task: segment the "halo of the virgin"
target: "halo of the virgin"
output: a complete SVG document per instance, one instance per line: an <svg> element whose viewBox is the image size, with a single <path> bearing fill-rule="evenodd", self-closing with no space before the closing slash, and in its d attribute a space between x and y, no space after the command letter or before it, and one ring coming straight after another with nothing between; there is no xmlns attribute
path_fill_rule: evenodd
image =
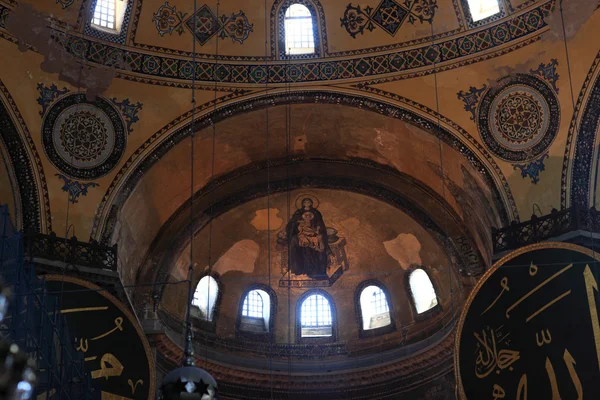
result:
<svg viewBox="0 0 600 400"><path fill-rule="evenodd" d="M295 205L296 209L301 209L302 207L302 201L307 198L310 198L313 202L313 208L317 209L318 208L320 203L317 197L313 195L307 194L300 194L295 201Z"/></svg>

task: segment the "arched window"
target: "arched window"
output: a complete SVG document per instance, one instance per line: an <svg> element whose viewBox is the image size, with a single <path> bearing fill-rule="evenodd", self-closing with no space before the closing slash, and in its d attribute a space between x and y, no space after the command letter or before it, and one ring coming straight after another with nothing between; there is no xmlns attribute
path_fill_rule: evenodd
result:
<svg viewBox="0 0 600 400"><path fill-rule="evenodd" d="M473 23L492 16L500 12L500 8L498 0L468 0L469 9Z"/></svg>
<svg viewBox="0 0 600 400"><path fill-rule="evenodd" d="M331 306L329 300L321 294L313 294L308 297L302 302L300 319L301 325L301 337L329 337L333 335Z"/></svg>
<svg viewBox="0 0 600 400"><path fill-rule="evenodd" d="M240 326L240 330L250 332L268 332L269 328L271 305L271 298L264 290L256 289L248 292L248 293L244 299L242 309L242 314Z"/></svg>
<svg viewBox="0 0 600 400"><path fill-rule="evenodd" d="M91 26L97 29L106 31L112 33L119 33L121 29L127 2L129 0L96 0L93 13L92 15Z"/></svg>
<svg viewBox="0 0 600 400"><path fill-rule="evenodd" d="M409 275L409 283L417 314L421 314L433 308L438 305L438 301L436 293L432 283L427 273L422 269L416 269Z"/></svg>
<svg viewBox="0 0 600 400"><path fill-rule="evenodd" d="M216 281L212 276L206 275L199 282L196 288L192 304L200 309L200 318L206 321L212 321L213 317L215 304L217 299L219 289Z"/></svg>
<svg viewBox="0 0 600 400"><path fill-rule="evenodd" d="M310 10L304 5L296 3L288 7L285 13L284 19L285 31L285 55L312 54L315 52L315 45L312 16Z"/></svg>
<svg viewBox="0 0 600 400"><path fill-rule="evenodd" d="M360 305L362 316L363 326L363 330L370 330L386 326L391 324L391 320L388 301L385 293L379 286L371 285L363 289L360 295Z"/></svg>

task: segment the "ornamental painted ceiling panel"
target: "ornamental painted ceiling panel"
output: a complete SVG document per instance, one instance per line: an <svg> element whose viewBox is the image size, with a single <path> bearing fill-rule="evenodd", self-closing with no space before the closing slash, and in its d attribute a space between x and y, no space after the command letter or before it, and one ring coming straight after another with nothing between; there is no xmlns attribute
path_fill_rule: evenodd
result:
<svg viewBox="0 0 600 400"><path fill-rule="evenodd" d="M471 120L476 122L481 139L491 153L501 159L512 163L514 169L520 171L523 178L530 178L532 183L537 184L540 179L540 172L545 170L544 162L548 157L548 151L558 134L561 120L561 110L559 102L557 82L559 78L557 71L558 61L554 59L547 64L541 63L537 69L531 69L528 74L518 73L500 78L490 86L486 84L480 87L471 86L468 91L458 91L458 97L464 104L464 109L471 113Z"/></svg>
<svg viewBox="0 0 600 400"><path fill-rule="evenodd" d="M193 39L196 38L196 50L200 58L216 55L218 42L218 53L223 56L240 58L264 56L265 49L264 40L264 26L260 22L265 19L262 7L248 7L243 4L220 3L218 7L215 1L197 2L195 18L193 2L184 2L180 0L147 0L134 4L130 33L131 42L135 47L167 53L191 55L194 46Z"/></svg>
<svg viewBox="0 0 600 400"><path fill-rule="evenodd" d="M44 150L48 158L58 170L71 177L87 180L97 179L109 173L119 162L125 149L127 140L127 127L117 105L110 101L98 96L94 102L87 101L85 94L74 93L65 95L50 106L44 116L42 127L42 138Z"/></svg>
<svg viewBox="0 0 600 400"><path fill-rule="evenodd" d="M345 17L346 6L330 1L307 1L316 15L317 23L313 28L316 34L325 45L324 56L338 56L363 54L377 46L377 50L399 48L430 40L431 30L429 23L435 15L435 34L446 36L460 32L464 26L458 0L371 0L364 6L370 10L369 18L374 28L366 36L353 39L348 34L347 29L340 25L340 19ZM234 39L219 42L219 54L241 60L253 60L264 59L265 53L265 12L262 2L253 7L221 3L218 8L216 2L198 2L196 13L198 17L198 53L203 57L214 55L216 51L215 36ZM135 47L172 53L190 55L193 46L191 37L194 10L193 3L177 0L145 0L136 2L132 16L130 37ZM268 1L267 8L269 23L267 28L268 42L276 43L279 20L272 17L287 6L286 1ZM438 7L445 8L445 12L434 15ZM272 49L268 49L269 56L274 56L276 52Z"/></svg>

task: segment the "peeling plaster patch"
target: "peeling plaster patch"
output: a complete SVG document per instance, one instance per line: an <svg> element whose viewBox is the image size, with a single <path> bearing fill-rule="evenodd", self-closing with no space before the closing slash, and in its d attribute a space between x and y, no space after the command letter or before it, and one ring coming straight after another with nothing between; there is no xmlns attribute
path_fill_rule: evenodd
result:
<svg viewBox="0 0 600 400"><path fill-rule="evenodd" d="M261 231L272 230L276 230L280 228L283 222L282 218L278 217L279 209L275 208L270 209L257 210L253 219L251 223L257 230Z"/></svg>
<svg viewBox="0 0 600 400"><path fill-rule="evenodd" d="M247 239L235 243L225 254L221 256L213 266L213 270L221 275L231 271L238 271L246 273L253 273L254 271L255 263L258 258L260 247L255 241Z"/></svg>
<svg viewBox="0 0 600 400"><path fill-rule="evenodd" d="M421 266L422 262L420 255L421 245L418 239L412 234L400 234L394 239L383 243L387 253L399 263L402 269L407 270L411 264L417 264Z"/></svg>
<svg viewBox="0 0 600 400"><path fill-rule="evenodd" d="M598 0L562 0L562 4L564 20L564 29L559 5L556 5L552 14L545 18L545 21L548 25L549 29L543 36L543 40L548 40L552 42L565 40L565 35L567 40L572 39L595 11L598 7Z"/></svg>
<svg viewBox="0 0 600 400"><path fill-rule="evenodd" d="M40 66L44 72L59 74L59 79L79 88L87 89L86 95L89 101L93 101L96 96L106 91L111 84L115 74L115 68L102 67L92 68L82 65L81 61L70 53L53 38L58 34L47 26L53 23L46 14L35 11L31 4L19 3L6 20L6 29L18 39L20 52L28 51L32 45L44 58ZM126 68L124 61L122 67Z"/></svg>
<svg viewBox="0 0 600 400"><path fill-rule="evenodd" d="M305 152L305 148L307 143L307 138L306 134L300 136L296 136L294 139L294 146L293 151L296 152Z"/></svg>

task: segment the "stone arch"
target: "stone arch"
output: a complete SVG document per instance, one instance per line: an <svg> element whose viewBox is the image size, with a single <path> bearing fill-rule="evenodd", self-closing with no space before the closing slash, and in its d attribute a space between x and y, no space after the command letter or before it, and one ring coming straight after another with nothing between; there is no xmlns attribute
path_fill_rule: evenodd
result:
<svg viewBox="0 0 600 400"><path fill-rule="evenodd" d="M30 134L20 113L11 95L0 80L0 139L7 150L8 160L6 160L17 184L17 192L15 196L15 201L20 207L20 215L16 216L17 228L25 231L46 232L52 229L47 185L40 158L36 150Z"/></svg>

